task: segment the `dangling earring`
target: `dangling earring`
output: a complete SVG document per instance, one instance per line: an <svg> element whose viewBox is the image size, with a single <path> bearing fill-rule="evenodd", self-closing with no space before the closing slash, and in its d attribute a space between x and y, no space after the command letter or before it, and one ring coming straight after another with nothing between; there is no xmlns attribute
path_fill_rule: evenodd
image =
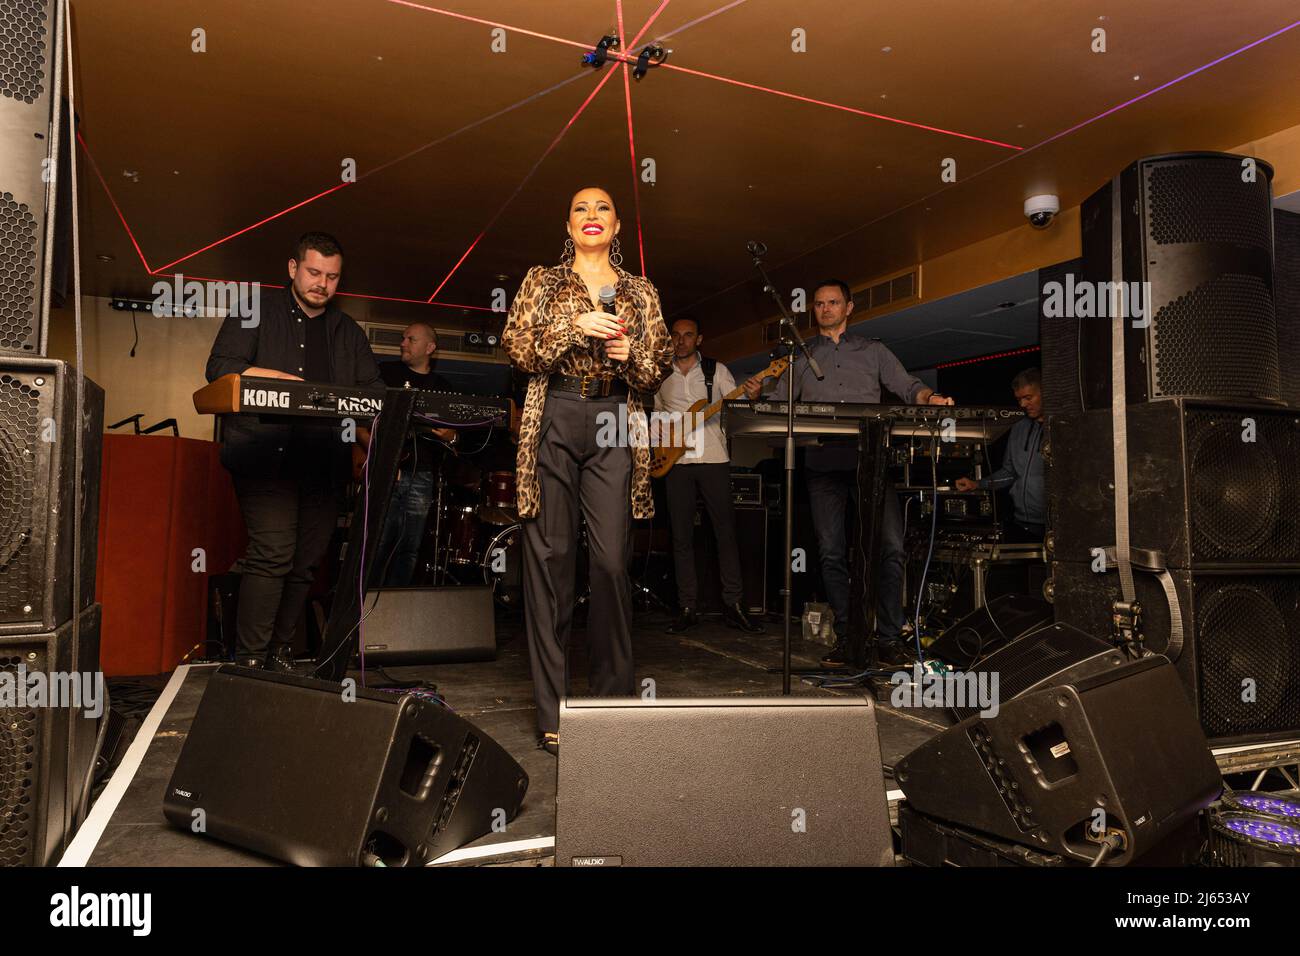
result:
<svg viewBox="0 0 1300 956"><path fill-rule="evenodd" d="M620 249L620 242L617 236L613 240L611 246L611 253L609 257L609 261L612 266L617 267L621 266L623 260Z"/></svg>
<svg viewBox="0 0 1300 956"><path fill-rule="evenodd" d="M570 266L574 263L575 249L572 238L568 238L565 242L564 249L560 260L560 264Z"/></svg>

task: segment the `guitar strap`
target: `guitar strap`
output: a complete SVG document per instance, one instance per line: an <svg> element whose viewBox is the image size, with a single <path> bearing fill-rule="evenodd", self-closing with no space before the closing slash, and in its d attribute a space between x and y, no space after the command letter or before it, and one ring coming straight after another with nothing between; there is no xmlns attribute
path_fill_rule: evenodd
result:
<svg viewBox="0 0 1300 956"><path fill-rule="evenodd" d="M707 357L701 356L701 366L704 377L706 388L707 402L712 405L713 383L717 365L717 360Z"/></svg>

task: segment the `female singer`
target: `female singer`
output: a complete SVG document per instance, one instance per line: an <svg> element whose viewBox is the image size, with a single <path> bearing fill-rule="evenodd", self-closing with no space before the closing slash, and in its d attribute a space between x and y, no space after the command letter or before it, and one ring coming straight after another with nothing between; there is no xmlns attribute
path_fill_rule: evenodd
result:
<svg viewBox="0 0 1300 956"><path fill-rule="evenodd" d="M578 190L569 204L565 252L558 266L530 268L512 304L502 340L513 364L530 375L519 435L517 458L517 501L524 524L524 585L526 627L542 748L557 755L559 702L567 691L567 645L574 609L579 507L586 522L589 546L590 601L587 632L590 657L589 686L598 697L635 695L631 637L632 602L628 572L632 517L652 517L648 446L625 438L634 430L616 424L636 421L644 409L636 392L655 392L671 370L672 347L653 284L620 268L619 223L612 197L601 187ZM598 294L603 286L614 287L613 313L602 310Z"/></svg>

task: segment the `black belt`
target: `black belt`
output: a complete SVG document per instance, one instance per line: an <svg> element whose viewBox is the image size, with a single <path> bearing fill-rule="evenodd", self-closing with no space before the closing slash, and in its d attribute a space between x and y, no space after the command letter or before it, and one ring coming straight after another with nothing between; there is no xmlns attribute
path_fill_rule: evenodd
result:
<svg viewBox="0 0 1300 956"><path fill-rule="evenodd" d="M576 393L583 398L601 398L615 396L626 396L629 388L624 381L605 374L571 376L552 374L548 381L548 389Z"/></svg>

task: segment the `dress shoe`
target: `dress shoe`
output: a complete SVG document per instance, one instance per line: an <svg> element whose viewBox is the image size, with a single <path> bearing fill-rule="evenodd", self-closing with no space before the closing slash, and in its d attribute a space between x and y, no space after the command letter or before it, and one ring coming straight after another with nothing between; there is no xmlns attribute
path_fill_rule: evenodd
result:
<svg viewBox="0 0 1300 956"><path fill-rule="evenodd" d="M878 659L881 665L896 667L910 667L915 660L915 653L909 645L901 641L879 643L877 649Z"/></svg>
<svg viewBox="0 0 1300 956"><path fill-rule="evenodd" d="M558 756L558 733L543 733L539 741L539 747L554 756Z"/></svg>
<svg viewBox="0 0 1300 956"><path fill-rule="evenodd" d="M695 627L699 622L698 616L694 610L690 608L683 608L672 622L666 629L668 633L682 633Z"/></svg>
<svg viewBox="0 0 1300 956"><path fill-rule="evenodd" d="M723 620L729 626L750 633L761 633L765 630L762 625L749 619L739 603L735 603L724 608L723 613Z"/></svg>
<svg viewBox="0 0 1300 956"><path fill-rule="evenodd" d="M296 673L296 664L286 649L270 653L265 661L264 668L269 671L283 673Z"/></svg>
<svg viewBox="0 0 1300 956"><path fill-rule="evenodd" d="M830 667L840 667L849 665L852 661L852 650L847 639L839 638L831 649L821 660L822 665Z"/></svg>

